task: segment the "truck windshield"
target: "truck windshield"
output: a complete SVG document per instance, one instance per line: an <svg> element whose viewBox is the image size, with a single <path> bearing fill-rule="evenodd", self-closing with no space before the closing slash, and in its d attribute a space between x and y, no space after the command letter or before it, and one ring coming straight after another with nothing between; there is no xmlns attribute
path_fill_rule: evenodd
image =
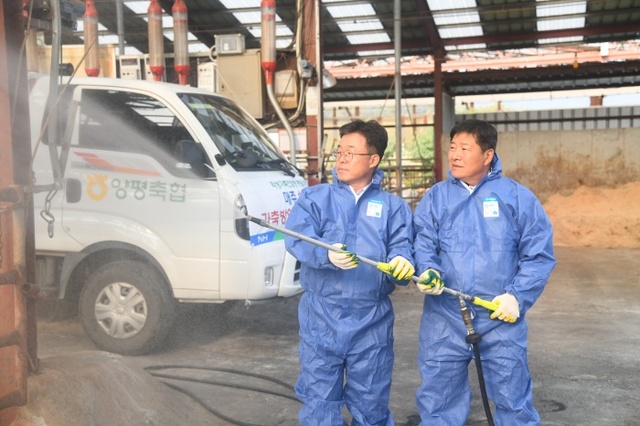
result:
<svg viewBox="0 0 640 426"><path fill-rule="evenodd" d="M215 96L187 93L183 93L178 96L188 107L207 131L220 152L220 156L216 156L217 162L225 161L237 170L289 169L289 165L271 141L266 133L253 118L231 101Z"/></svg>

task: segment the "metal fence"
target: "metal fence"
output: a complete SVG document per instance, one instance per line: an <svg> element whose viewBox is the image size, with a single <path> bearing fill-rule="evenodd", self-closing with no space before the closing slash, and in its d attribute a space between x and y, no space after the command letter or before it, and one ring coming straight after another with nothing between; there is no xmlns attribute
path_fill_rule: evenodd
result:
<svg viewBox="0 0 640 426"><path fill-rule="evenodd" d="M621 128L640 127L640 106L626 106L624 107L597 107L570 109L529 111L509 112L500 112L465 114L456 115L456 121L472 118L488 121L496 127L498 131L540 131L563 130L571 131L582 130L614 129Z"/></svg>

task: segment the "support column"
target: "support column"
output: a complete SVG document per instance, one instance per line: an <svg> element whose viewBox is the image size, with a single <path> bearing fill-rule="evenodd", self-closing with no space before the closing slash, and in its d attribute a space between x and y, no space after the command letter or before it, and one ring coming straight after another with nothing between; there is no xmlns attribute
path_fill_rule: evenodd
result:
<svg viewBox="0 0 640 426"><path fill-rule="evenodd" d="M33 282L35 260L33 239L33 225L31 197L25 195L24 188L30 184L30 143L26 62L26 52L21 52L25 34L22 1L4 1L0 8L0 128L4 137L0 137L0 425L10 424L15 418L18 407L27 404L27 374L29 365L35 365L37 352L35 331L36 323L34 300L28 300L29 288L25 282Z"/></svg>
<svg viewBox="0 0 640 426"><path fill-rule="evenodd" d="M395 60L395 79L394 83L395 89L395 125L396 147L396 194L402 198L403 184L402 161L402 132L403 128L402 117L402 87L401 64L401 49L402 45L401 40L401 0L394 0L394 38Z"/></svg>
<svg viewBox="0 0 640 426"><path fill-rule="evenodd" d="M444 59L442 54L438 53L434 55L435 66L434 67L434 163L434 170L436 183L443 180L442 147L443 123L443 93L442 70L442 63Z"/></svg>
<svg viewBox="0 0 640 426"><path fill-rule="evenodd" d="M322 153L320 147L324 138L322 88L322 71L324 67L322 58L320 12L319 14L320 0L309 1L299 0L303 2L303 47L302 51L304 56L315 68L317 78L310 81L306 96L307 101L306 108L306 131L307 153L307 179L310 186L320 183L322 179L320 167L320 157Z"/></svg>

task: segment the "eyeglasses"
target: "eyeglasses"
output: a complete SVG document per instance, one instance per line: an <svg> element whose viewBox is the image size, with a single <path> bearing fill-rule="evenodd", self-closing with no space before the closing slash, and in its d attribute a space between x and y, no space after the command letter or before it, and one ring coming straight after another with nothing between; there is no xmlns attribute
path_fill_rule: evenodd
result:
<svg viewBox="0 0 640 426"><path fill-rule="evenodd" d="M375 155L375 153L354 153L350 151L339 151L334 149L334 150L330 151L332 156L336 161L343 157L346 162L350 162L353 158L355 156L368 156Z"/></svg>

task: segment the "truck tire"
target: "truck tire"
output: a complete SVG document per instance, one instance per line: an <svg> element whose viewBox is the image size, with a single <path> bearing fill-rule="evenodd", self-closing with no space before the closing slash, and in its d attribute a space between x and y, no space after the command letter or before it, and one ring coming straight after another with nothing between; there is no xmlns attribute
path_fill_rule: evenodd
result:
<svg viewBox="0 0 640 426"><path fill-rule="evenodd" d="M158 347L172 330L176 319L176 303L165 280L156 269L138 261L120 260L106 264L98 269L90 276L82 290L79 301L79 314L84 330L97 346L106 351L126 355L139 355L147 353Z"/></svg>

